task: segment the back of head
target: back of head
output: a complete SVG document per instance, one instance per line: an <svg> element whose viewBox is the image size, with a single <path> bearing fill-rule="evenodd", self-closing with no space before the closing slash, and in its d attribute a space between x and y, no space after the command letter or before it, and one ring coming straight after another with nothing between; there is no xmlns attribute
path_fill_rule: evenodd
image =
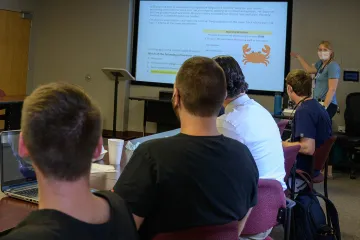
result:
<svg viewBox="0 0 360 240"><path fill-rule="evenodd" d="M233 98L237 96L242 93L246 93L248 89L248 83L245 81L245 77L239 64L233 57L229 56L218 56L213 58L220 66L223 70L225 74L226 78L227 86L227 97L229 98Z"/></svg>
<svg viewBox="0 0 360 240"><path fill-rule="evenodd" d="M185 108L190 114L201 117L217 117L226 95L226 82L224 73L220 66L212 59L205 57L192 57L184 62L179 70L176 78L175 87L178 89L181 101Z"/></svg>
<svg viewBox="0 0 360 240"><path fill-rule="evenodd" d="M312 79L311 77L306 71L302 70L293 70L287 75L286 80L286 84L287 84L292 87L293 92L294 91L296 95L300 96L304 96L310 97L312 93Z"/></svg>
<svg viewBox="0 0 360 240"><path fill-rule="evenodd" d="M101 129L101 116L99 108L93 103L88 95L80 88L71 84L61 83L51 83L38 88L28 97L25 100L22 112L22 118L21 125L24 142L29 152L32 161L45 177L57 180L70 181L74 181L90 173L91 160L100 137Z"/></svg>

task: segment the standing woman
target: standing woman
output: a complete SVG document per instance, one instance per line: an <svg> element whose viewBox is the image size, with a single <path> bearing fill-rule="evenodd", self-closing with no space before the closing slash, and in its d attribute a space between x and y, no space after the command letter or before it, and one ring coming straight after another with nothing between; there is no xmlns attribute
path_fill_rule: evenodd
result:
<svg viewBox="0 0 360 240"><path fill-rule="evenodd" d="M318 56L320 60L316 62L314 66L308 64L299 54L295 53L291 53L291 57L292 56L299 60L300 63L304 69L306 71L310 74L315 74L315 87L313 93L313 98L319 101L326 109L331 119L333 118L337 111L338 106L336 96L336 91L341 71L340 67L338 63L334 61L334 53L332 45L329 41L322 41L318 47ZM328 177L332 178L332 166L329 166Z"/></svg>

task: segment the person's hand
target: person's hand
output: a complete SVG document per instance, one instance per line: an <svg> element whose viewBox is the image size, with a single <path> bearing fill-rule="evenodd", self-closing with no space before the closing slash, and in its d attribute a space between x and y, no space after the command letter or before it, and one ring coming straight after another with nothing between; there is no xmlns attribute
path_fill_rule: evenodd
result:
<svg viewBox="0 0 360 240"><path fill-rule="evenodd" d="M290 53L291 57L298 58L299 56L299 54L294 52L292 52Z"/></svg>

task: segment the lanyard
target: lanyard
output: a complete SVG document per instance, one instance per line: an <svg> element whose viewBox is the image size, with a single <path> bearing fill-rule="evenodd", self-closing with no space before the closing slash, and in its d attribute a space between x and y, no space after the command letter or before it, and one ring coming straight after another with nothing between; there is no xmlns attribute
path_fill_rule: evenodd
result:
<svg viewBox="0 0 360 240"><path fill-rule="evenodd" d="M315 80L315 85L316 83L316 81L320 74L322 74L324 70L327 66L327 65L331 63L332 60L328 61L323 67L323 62L319 69L317 69L317 71L315 75L315 79L314 77Z"/></svg>

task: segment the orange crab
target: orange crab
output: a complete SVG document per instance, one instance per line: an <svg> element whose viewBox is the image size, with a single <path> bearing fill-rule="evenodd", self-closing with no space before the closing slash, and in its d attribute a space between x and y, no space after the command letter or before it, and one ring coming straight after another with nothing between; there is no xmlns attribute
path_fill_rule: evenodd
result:
<svg viewBox="0 0 360 240"><path fill-rule="evenodd" d="M267 67L270 62L268 61L270 53L271 49L270 46L266 45L263 46L265 47L261 50L266 54L261 53L260 51L258 52L254 52L249 53L251 50L251 48L249 48L249 44L245 44L243 47L243 54L244 52L243 58L244 56L243 62L245 66L247 62L254 63L262 63L266 65Z"/></svg>

